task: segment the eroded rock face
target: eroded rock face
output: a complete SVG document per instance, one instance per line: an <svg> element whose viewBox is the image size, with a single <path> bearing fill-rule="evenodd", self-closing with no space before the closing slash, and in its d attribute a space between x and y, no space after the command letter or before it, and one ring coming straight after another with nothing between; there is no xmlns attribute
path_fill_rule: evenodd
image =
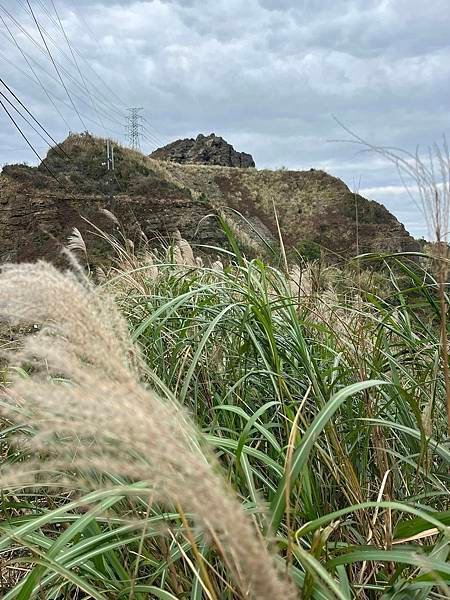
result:
<svg viewBox="0 0 450 600"><path fill-rule="evenodd" d="M190 138L175 141L153 152L150 157L158 160L162 160L182 164L193 164L216 165L229 167L248 168L255 167L255 163L251 155L243 152L239 152L234 149L232 145L227 142L221 137L212 133L208 136L198 135L196 139Z"/></svg>
<svg viewBox="0 0 450 600"><path fill-rule="evenodd" d="M188 190L173 190L165 194L158 193L107 195L79 193L55 189L34 189L17 181L13 182L4 175L0 175L0 264L7 262L25 262L43 259L62 265L68 264L61 252L75 226L79 230L87 245L90 265L97 266L108 264L112 249L105 239L96 235L95 227L109 235L121 240L121 231L125 232L128 239L132 241L137 250L145 239L154 247L160 247L162 238L170 242L179 231L181 236L200 246L225 246L226 240L217 223L210 205L192 197Z"/></svg>

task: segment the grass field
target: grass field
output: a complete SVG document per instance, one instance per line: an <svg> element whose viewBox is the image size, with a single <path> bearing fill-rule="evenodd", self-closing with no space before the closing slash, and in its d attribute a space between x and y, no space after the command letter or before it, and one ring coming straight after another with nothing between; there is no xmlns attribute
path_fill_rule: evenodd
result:
<svg viewBox="0 0 450 600"><path fill-rule="evenodd" d="M355 261L339 269L311 264L286 271L256 260L223 253L223 262L201 267L189 247L181 243L164 253L139 256L122 249L115 268L95 276L96 285L80 275L63 275L46 266L8 268L1 274L2 310L25 321L47 325L23 350L11 353L10 367L4 369L0 559L2 599L35 598L252 598L420 599L449 597L449 449L441 355L439 285L416 257L394 256Z"/></svg>

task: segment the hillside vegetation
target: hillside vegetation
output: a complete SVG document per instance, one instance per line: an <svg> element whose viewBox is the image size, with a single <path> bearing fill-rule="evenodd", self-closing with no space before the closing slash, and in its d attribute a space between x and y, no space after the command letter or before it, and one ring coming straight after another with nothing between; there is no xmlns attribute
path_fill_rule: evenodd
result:
<svg viewBox="0 0 450 600"><path fill-rule="evenodd" d="M92 229L82 217L104 230L112 232L112 224L104 217L103 208L116 214L132 242L139 244L145 236L156 248L164 238L169 243L177 230L192 244L208 252L207 246L223 246L225 240L219 221L225 220L248 255L267 257L267 249L279 246L281 233L286 249L293 257L307 245L315 247L315 255L322 254L329 261L337 261L363 252L393 252L417 250L419 246L392 214L381 205L351 192L343 182L321 171L273 171L187 164L180 165L156 160L116 145L114 172L106 169L106 141L85 134L71 136L61 144L51 149L42 164L35 168L18 165L6 166L0 176L0 263L7 260L20 261L41 258L58 260L61 248L74 226L89 240L94 261L98 264L106 259L98 237L88 234Z"/></svg>

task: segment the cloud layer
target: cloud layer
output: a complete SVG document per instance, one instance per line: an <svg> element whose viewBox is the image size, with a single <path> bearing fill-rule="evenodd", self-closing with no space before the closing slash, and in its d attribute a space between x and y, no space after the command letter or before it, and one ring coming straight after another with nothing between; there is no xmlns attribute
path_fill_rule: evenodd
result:
<svg viewBox="0 0 450 600"><path fill-rule="evenodd" d="M434 0L431 4L416 0L251 0L160 0L144 2L119 0L115 2L54 0L58 15L54 11L51 0L30 0L45 38L81 118L77 116L48 57L26 3L11 0L0 4L0 64L2 76L53 134L63 139L69 129L83 130L83 122L92 132L103 133L103 125L116 139L123 134L126 106L144 106L149 138L142 147L150 152L153 144L177 138L216 131L240 149L252 153L259 167L322 168L343 178L349 186L361 188L369 196L385 203L415 235L426 235L424 220L408 196L399 192L401 184L393 166L348 144L327 141L349 137L333 119L333 115L370 143L391 145L414 150L417 144L427 147L447 130L450 59L448 0ZM0 163L34 158L3 114L0 120ZM43 142L25 125L25 131L42 153ZM71 45L70 49L57 20L59 15Z"/></svg>

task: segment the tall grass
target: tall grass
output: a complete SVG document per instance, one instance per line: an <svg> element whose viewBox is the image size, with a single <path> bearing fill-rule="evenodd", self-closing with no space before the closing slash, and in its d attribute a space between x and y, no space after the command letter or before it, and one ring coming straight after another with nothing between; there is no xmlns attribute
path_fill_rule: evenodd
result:
<svg viewBox="0 0 450 600"><path fill-rule="evenodd" d="M53 322L44 346L59 350L51 355L36 342L29 343L25 364L5 371L3 454L5 477L15 468L22 473L30 461L30 447L39 451L37 464L57 468L59 473L44 478L41 470L28 487L13 479L3 490L1 548L3 598L204 598L287 597L290 588L276 575L265 546L269 545L279 569L305 599L448 598L450 581L448 492L450 456L445 409L446 395L439 330L440 310L437 280L408 257L391 256L378 259L375 272L369 256L361 274L351 267L315 270L314 266L289 274L258 260L234 259L229 253L212 268L177 260L180 251L138 258L131 251L101 278L97 288L88 293L113 295L128 324L132 346L119 325L122 363L116 359L113 328L106 327L109 350L102 352L103 339L91 339L92 354L81 353L71 341L81 330L96 337L85 316L77 325L79 300L66 307L63 329L50 297L27 305L35 292L13 280L7 294L11 307L26 307L37 321L36 306L46 305L39 321ZM165 414L154 422L152 434L165 440L156 454L144 427L155 406ZM137 387L135 374L130 381L120 365L137 354L143 358L136 363L144 387ZM35 358L47 358L52 379L39 379ZM180 410L194 422L187 443L177 415ZM65 370L61 351L77 354L77 370ZM184 487L157 494L172 473ZM184 472L177 457L187 455L196 467ZM103 382L82 377L87 364ZM232 508L220 521L220 507L229 497ZM26 398L45 420L31 418ZM208 447L213 449L220 467L209 457ZM227 486L232 488L241 505L240 511ZM38 443L44 422L45 445ZM110 318L98 308L100 321ZM96 414L107 406L106 419ZM118 417L122 427L111 424Z"/></svg>
<svg viewBox="0 0 450 600"><path fill-rule="evenodd" d="M440 314L440 349L442 356L443 373L446 391L446 402L448 433L450 437L450 377L447 323L448 306L446 292L449 271L450 199L450 154L446 138L443 136L442 144L435 143L429 148L425 157L421 156L418 146L415 153L396 148L371 144L349 129L336 119L337 123L352 137L345 141L361 145L367 150L377 153L395 166L405 189L411 200L420 211L427 225L429 238L434 245L430 256L433 260L432 271L436 274Z"/></svg>

